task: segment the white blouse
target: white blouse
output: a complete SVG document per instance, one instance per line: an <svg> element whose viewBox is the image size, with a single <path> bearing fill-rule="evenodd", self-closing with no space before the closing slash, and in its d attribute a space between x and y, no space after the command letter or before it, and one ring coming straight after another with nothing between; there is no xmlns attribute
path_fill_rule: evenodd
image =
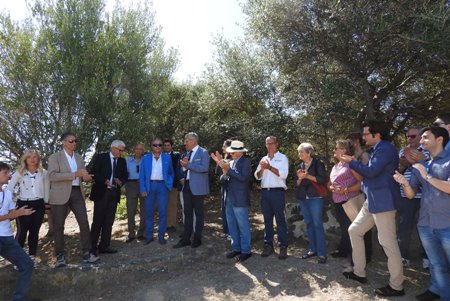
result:
<svg viewBox="0 0 450 301"><path fill-rule="evenodd" d="M27 171L22 175L16 171L12 176L11 180L9 181L7 189L11 191L12 193L17 195L18 199L25 201L31 201L39 199L44 199L45 202L48 203L49 195L49 189L50 187L47 170L37 171L33 174Z"/></svg>

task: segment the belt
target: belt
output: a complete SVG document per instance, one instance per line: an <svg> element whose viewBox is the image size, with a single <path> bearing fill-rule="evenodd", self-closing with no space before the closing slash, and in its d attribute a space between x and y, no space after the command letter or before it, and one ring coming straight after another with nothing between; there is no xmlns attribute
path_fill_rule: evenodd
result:
<svg viewBox="0 0 450 301"><path fill-rule="evenodd" d="M285 190L285 188L281 187L275 187L273 188L261 188L262 190L271 191Z"/></svg>
<svg viewBox="0 0 450 301"><path fill-rule="evenodd" d="M129 179L126 181L131 182L136 182L140 180L138 179Z"/></svg>
<svg viewBox="0 0 450 301"><path fill-rule="evenodd" d="M79 190L80 186L76 185L73 185L72 188L78 188Z"/></svg>
<svg viewBox="0 0 450 301"><path fill-rule="evenodd" d="M41 201L42 199L42 201L45 199L41 198L36 198L38 199L18 199L18 201Z"/></svg>
<svg viewBox="0 0 450 301"><path fill-rule="evenodd" d="M164 180L150 180L150 182L164 182Z"/></svg>

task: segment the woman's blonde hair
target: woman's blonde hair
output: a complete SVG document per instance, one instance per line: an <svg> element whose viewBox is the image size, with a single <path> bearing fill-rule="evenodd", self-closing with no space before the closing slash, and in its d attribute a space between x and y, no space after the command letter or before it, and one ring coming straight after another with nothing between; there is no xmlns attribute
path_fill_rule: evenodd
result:
<svg viewBox="0 0 450 301"><path fill-rule="evenodd" d="M28 168L26 161L32 154L36 154L38 158L38 167L37 165L38 171L42 172L43 170L41 157L39 151L35 149L27 149L21 157L20 162L20 166L18 170L19 174L22 175L23 175Z"/></svg>

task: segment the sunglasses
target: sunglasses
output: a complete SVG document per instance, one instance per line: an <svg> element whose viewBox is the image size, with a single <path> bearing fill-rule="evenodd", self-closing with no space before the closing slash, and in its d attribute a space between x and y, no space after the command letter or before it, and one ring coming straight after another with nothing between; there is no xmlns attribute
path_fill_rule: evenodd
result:
<svg viewBox="0 0 450 301"><path fill-rule="evenodd" d="M71 143L76 143L79 141L76 139L72 140L66 140L68 143L73 144Z"/></svg>
<svg viewBox="0 0 450 301"><path fill-rule="evenodd" d="M136 173L139 173L140 171L140 165L136 165Z"/></svg>
<svg viewBox="0 0 450 301"><path fill-rule="evenodd" d="M406 137L409 138L414 139L418 136L416 135L407 135Z"/></svg>
<svg viewBox="0 0 450 301"><path fill-rule="evenodd" d="M162 144L152 144L153 147L162 147Z"/></svg>
<svg viewBox="0 0 450 301"><path fill-rule="evenodd" d="M445 125L445 123L443 122L436 122L431 125L438 127L439 127L443 125Z"/></svg>

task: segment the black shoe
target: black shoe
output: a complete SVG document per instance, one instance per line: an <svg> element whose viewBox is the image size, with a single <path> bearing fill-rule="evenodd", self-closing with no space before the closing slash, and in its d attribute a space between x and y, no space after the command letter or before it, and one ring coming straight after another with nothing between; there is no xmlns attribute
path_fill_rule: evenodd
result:
<svg viewBox="0 0 450 301"><path fill-rule="evenodd" d="M146 245L147 245L154 241L154 239L146 239L143 244Z"/></svg>
<svg viewBox="0 0 450 301"><path fill-rule="evenodd" d="M282 260L283 260L287 259L288 255L287 254L287 247L280 247L278 258Z"/></svg>
<svg viewBox="0 0 450 301"><path fill-rule="evenodd" d="M388 297L395 296L403 296L405 293L404 289L400 290L396 290L387 285L387 286L375 289L374 292L376 294L380 296L384 296Z"/></svg>
<svg viewBox="0 0 450 301"><path fill-rule="evenodd" d="M439 295L434 293L427 289L425 292L416 296L415 299L419 301L431 301L440 299L440 297Z"/></svg>
<svg viewBox="0 0 450 301"><path fill-rule="evenodd" d="M308 251L310 252L307 253L300 258L305 259L306 259L317 256L317 253L315 252Z"/></svg>
<svg viewBox="0 0 450 301"><path fill-rule="evenodd" d="M176 228L173 226L169 226L171 227L167 227L166 231L169 233L173 233L176 232Z"/></svg>
<svg viewBox="0 0 450 301"><path fill-rule="evenodd" d="M269 245L270 244L265 244L264 247L264 249L262 253L261 252L261 257L267 257L274 253L274 249L273 246Z"/></svg>
<svg viewBox="0 0 450 301"><path fill-rule="evenodd" d="M330 254L333 258L346 258L347 256L347 254L338 249L334 251Z"/></svg>
<svg viewBox="0 0 450 301"><path fill-rule="evenodd" d="M144 235L140 235L136 238L141 241L146 240L146 237Z"/></svg>
<svg viewBox="0 0 450 301"><path fill-rule="evenodd" d="M202 244L201 240L197 239L194 239L192 244L191 246L192 248L196 248L200 246Z"/></svg>
<svg viewBox="0 0 450 301"><path fill-rule="evenodd" d="M357 281L363 284L368 282L366 281L368 281L366 277L362 277L358 276L352 272L343 272L343 275L348 279L356 280Z"/></svg>
<svg viewBox="0 0 450 301"><path fill-rule="evenodd" d="M128 243L129 243L135 240L135 237L128 237L125 242Z"/></svg>
<svg viewBox="0 0 450 301"><path fill-rule="evenodd" d="M114 249L107 247L109 248L103 249L99 249L99 253L102 254L114 254L118 252L118 250Z"/></svg>
<svg viewBox="0 0 450 301"><path fill-rule="evenodd" d="M176 249L179 248L180 248L191 245L191 242L190 241L186 241L182 239L177 243L177 244L172 247Z"/></svg>
<svg viewBox="0 0 450 301"><path fill-rule="evenodd" d="M226 254L226 258L230 259L235 257L241 254L241 252L239 251L232 251Z"/></svg>
<svg viewBox="0 0 450 301"><path fill-rule="evenodd" d="M239 255L236 259L237 262L243 262L245 261L252 256L252 253L245 254L243 253Z"/></svg>
<svg viewBox="0 0 450 301"><path fill-rule="evenodd" d="M320 264L325 264L327 261L327 257L325 256L319 256L317 262Z"/></svg>

